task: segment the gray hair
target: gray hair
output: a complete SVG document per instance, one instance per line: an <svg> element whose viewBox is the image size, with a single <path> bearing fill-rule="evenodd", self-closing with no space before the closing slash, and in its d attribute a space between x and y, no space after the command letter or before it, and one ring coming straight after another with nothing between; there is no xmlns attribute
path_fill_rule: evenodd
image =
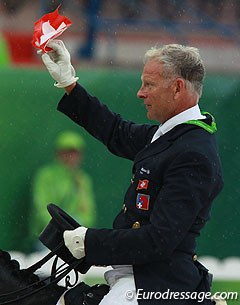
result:
<svg viewBox="0 0 240 305"><path fill-rule="evenodd" d="M198 99L202 94L203 79L205 74L205 68L198 49L194 47L185 46L178 44L171 44L160 47L162 48L153 47L145 53L144 60L144 64L150 60L155 60L163 65L167 69L164 71L164 75L167 78L178 77L182 77L186 82L186 87L197 95Z"/></svg>

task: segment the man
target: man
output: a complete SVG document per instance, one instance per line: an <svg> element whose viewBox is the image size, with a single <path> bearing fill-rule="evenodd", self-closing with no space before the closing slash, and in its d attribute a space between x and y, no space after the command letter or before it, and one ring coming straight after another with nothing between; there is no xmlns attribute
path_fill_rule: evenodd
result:
<svg viewBox="0 0 240 305"><path fill-rule="evenodd" d="M31 221L31 232L36 236L41 232L50 220L50 217L46 207L48 203L55 203L65 210L79 222L85 226L90 227L95 225L95 204L93 187L91 178L81 167L85 149L85 143L83 137L79 134L75 132L66 130L60 133L55 140L55 157L52 162L40 168L35 175L33 185L33 201Z"/></svg>
<svg viewBox="0 0 240 305"><path fill-rule="evenodd" d="M93 265L112 265L113 269L104 274L111 289L101 302L100 305L129 304L130 299L132 305L179 304L195 304L193 299L188 300L184 293L204 290L207 278L204 270L195 259L196 239L208 219L212 203L223 187L221 167L214 135L216 127L213 117L209 114L201 114L198 104L202 91L202 85L205 69L197 49L174 44L152 49L146 52L142 80L142 85L137 94L146 106L148 119L159 121L160 126L146 124L140 125L122 119L119 115L112 112L95 97L90 96L78 83L70 59L70 55L61 41L51 41L48 45L53 51L43 55L42 58L51 75L56 81L55 86L67 90L58 106L58 110L64 113L98 139L114 154L133 161L133 178L125 196L122 209L114 220L113 229L89 229L82 227L64 233L64 242L75 258L85 257L86 261ZM164 293L173 292L175 296L162 298Z"/></svg>

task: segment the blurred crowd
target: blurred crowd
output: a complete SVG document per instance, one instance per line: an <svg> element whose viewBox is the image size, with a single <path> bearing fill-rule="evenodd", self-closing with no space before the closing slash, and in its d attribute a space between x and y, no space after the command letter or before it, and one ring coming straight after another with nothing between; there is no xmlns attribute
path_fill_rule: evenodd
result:
<svg viewBox="0 0 240 305"><path fill-rule="evenodd" d="M39 14L49 12L55 9L59 5L72 7L76 13L76 7L78 7L80 11L84 11L88 14L95 13L97 12L100 17L104 17L107 15L112 17L116 17L124 19L135 19L158 18L161 20L176 22L181 21L184 17L186 15L192 14L195 18L196 22L218 22L230 24L239 24L240 10L240 0L180 0L118 0L114 1L106 0L67 0L39 0ZM30 5L33 1L25 0L0 0L1 6L1 12L8 14L14 14L25 6Z"/></svg>
<svg viewBox="0 0 240 305"><path fill-rule="evenodd" d="M22 0L0 0L0 34L9 32L12 39L12 33L19 32L23 26L25 32L32 32L34 22L44 14L51 12L60 6L59 11L70 19L73 23L69 32L81 34L81 42L77 48L76 53L76 57L89 59L93 58L95 53L97 36L102 33L106 34L108 40L114 41L116 33L132 31L149 34L149 32L156 33L165 31L166 35L176 34L181 37L183 42L187 41L191 35L202 37L214 35L218 39L225 39L229 42L235 44L238 40L238 34L240 23L240 0L136 0L117 0L115 1L107 0ZM18 49L17 53L19 57Z"/></svg>

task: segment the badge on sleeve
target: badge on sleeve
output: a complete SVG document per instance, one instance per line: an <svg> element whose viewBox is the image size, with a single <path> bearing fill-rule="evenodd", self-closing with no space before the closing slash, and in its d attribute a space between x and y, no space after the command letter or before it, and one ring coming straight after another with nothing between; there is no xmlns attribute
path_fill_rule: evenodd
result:
<svg viewBox="0 0 240 305"><path fill-rule="evenodd" d="M145 189L149 188L148 187L149 180L145 179L146 180L139 180L137 188L137 190Z"/></svg>
<svg viewBox="0 0 240 305"><path fill-rule="evenodd" d="M145 210L149 210L149 207L150 195L142 194L138 193L137 196L136 202L136 206L138 209Z"/></svg>

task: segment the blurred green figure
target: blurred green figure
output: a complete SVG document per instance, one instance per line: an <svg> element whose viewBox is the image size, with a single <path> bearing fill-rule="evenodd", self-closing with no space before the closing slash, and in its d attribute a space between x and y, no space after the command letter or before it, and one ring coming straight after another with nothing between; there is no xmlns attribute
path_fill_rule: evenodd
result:
<svg viewBox="0 0 240 305"><path fill-rule="evenodd" d="M1 33L0 34L0 67L4 67L9 66L10 62L9 50L8 49L7 43L5 39Z"/></svg>
<svg viewBox="0 0 240 305"><path fill-rule="evenodd" d="M77 133L70 131L65 131L56 138L55 149L56 159L51 163L38 170L35 177L33 185L33 206L31 218L31 234L38 236L51 219L46 207L48 203L54 203L58 205L82 225L90 227L95 225L96 214L93 190L92 181L88 174L81 169L81 163L84 151L85 143L82 137Z"/></svg>

